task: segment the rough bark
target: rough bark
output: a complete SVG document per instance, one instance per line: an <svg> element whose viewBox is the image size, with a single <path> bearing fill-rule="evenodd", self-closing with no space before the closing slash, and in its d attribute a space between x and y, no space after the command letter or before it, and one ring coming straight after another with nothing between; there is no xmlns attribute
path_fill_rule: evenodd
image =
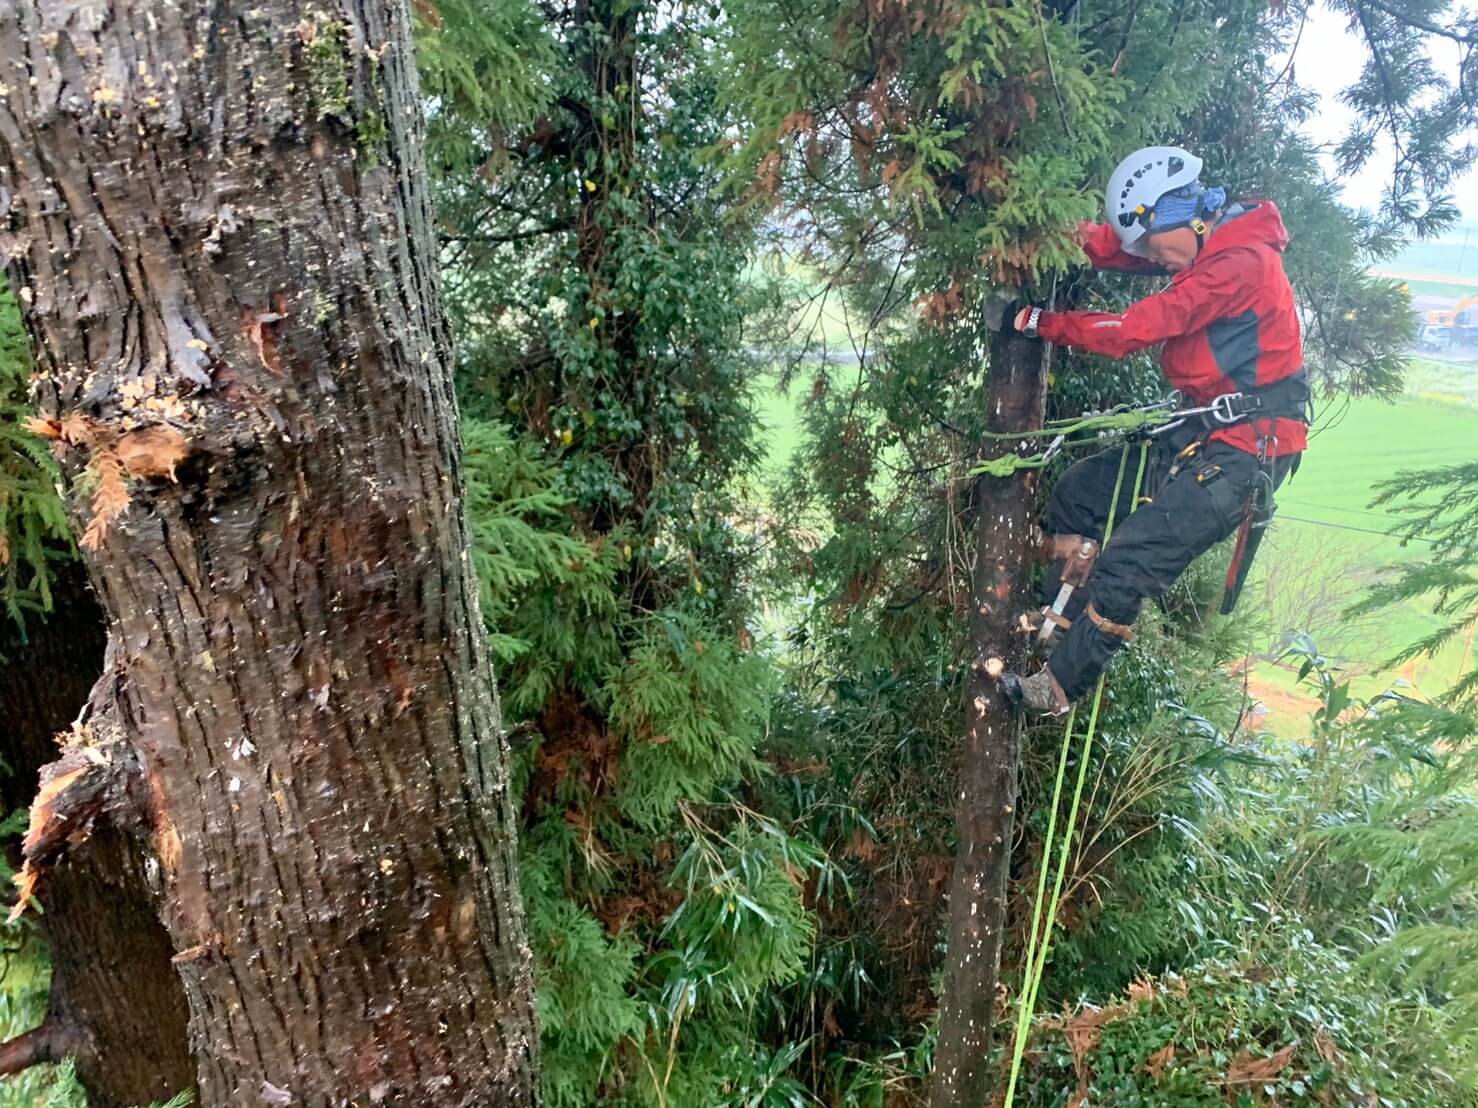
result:
<svg viewBox="0 0 1478 1108"><path fill-rule="evenodd" d="M148 842L147 872L188 1009L188 1033L203 1105L526 1104L536 1101L530 958L517 890L506 758L467 547L448 336L437 288L408 15L394 0L332 3L0 0L0 212L9 211L0 239L35 347L40 409L69 476L90 571L108 619L111 665L95 691L78 758L32 815L37 864L59 844L123 833ZM57 894L43 868L40 898ZM97 803L68 803L78 788Z"/></svg>
<svg viewBox="0 0 1478 1108"><path fill-rule="evenodd" d="M33 1031L0 1045L0 1074L38 1063L73 1058L93 1108L117 1108L150 1103L194 1085L194 1066L186 1047L184 994L170 965L169 937L155 915L140 844L116 833L95 836L49 876L45 912L37 920L53 965L46 1021ZM102 614L79 563L58 567L52 587L53 609L46 618L29 620L24 629L0 617L0 703L3 707L4 756L9 772L0 776L0 797L7 810L28 804L35 793L39 769L57 755L56 737L76 719L103 667L105 636Z"/></svg>
<svg viewBox="0 0 1478 1108"><path fill-rule="evenodd" d="M1032 472L1023 471L1007 479L981 477L974 491L977 531L969 636L972 665L967 687L966 739L961 756L957 814L957 850L951 882L948 942L930 1104L936 1108L977 1108L988 1103L994 1076L988 1067L1007 904L1007 886L1018 784L1019 730L986 662L995 658L1014 668L1021 662L1026 642L1016 629L1016 617L1027 603L1033 551ZM1014 336L1001 336L992 342L989 378L989 430L997 432L1038 428L1042 425L1047 365L1046 344Z"/></svg>
<svg viewBox="0 0 1478 1108"><path fill-rule="evenodd" d="M45 915L42 927L52 959L52 982L44 1029L52 1038L55 1062L71 1056L92 1108L131 1108L160 1101L195 1085L195 1069L186 1038L187 1007L182 987L169 962L173 953L168 933L158 919L148 874L151 862L136 840L105 827L50 873L44 892Z"/></svg>

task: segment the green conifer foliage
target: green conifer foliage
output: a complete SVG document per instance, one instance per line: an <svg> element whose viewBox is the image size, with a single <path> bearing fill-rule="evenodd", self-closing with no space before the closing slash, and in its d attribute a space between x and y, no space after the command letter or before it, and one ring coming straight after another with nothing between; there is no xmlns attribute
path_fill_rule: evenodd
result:
<svg viewBox="0 0 1478 1108"><path fill-rule="evenodd" d="M1416 541L1428 545L1426 556L1399 563L1352 608L1351 615L1361 615L1404 602L1427 600L1444 624L1399 652L1389 663L1396 666L1417 657L1431 656L1456 639L1465 638L1469 646L1462 657L1473 662L1471 646L1478 621L1478 535L1472 522L1478 507L1478 463L1467 463L1424 470L1403 470L1376 486L1377 495L1372 505L1386 505L1402 518L1393 531L1405 543ZM1478 706L1478 661L1459 675L1447 695L1449 702L1472 709Z"/></svg>
<svg viewBox="0 0 1478 1108"><path fill-rule="evenodd" d="M1409 770L1398 755L1393 767L1406 789L1382 788L1360 808L1358 818L1342 818L1327 831L1338 855L1369 868L1390 911L1387 943L1371 961L1398 982L1413 979L1447 999L1445 1034L1461 1047L1460 1075L1473 1090L1478 1087L1478 908L1478 804L1474 803L1478 758L1472 742L1478 734L1478 666L1470 650L1478 617L1478 541L1472 524L1478 495L1478 465L1470 463L1399 473L1378 485L1375 504L1386 505L1402 518L1393 531L1405 541L1422 541L1426 554L1394 566L1352 609L1352 614L1375 612L1399 603L1430 602L1443 624L1403 649L1389 664L1432 655L1454 641L1465 641L1461 671L1444 698L1447 708L1420 706L1390 697L1397 710L1374 713L1362 722L1365 740L1378 749L1417 755Z"/></svg>
<svg viewBox="0 0 1478 1108"><path fill-rule="evenodd" d="M25 429L25 420L33 413L29 400L30 357L16 299L0 282L0 598L10 618L19 620L25 612L44 612L50 605L48 564L55 558L70 556L72 542L62 502L56 490L57 470L45 443Z"/></svg>
<svg viewBox="0 0 1478 1108"><path fill-rule="evenodd" d="M432 131L448 300L457 328L472 521L484 612L502 663L499 675L522 795L522 881L538 963L546 1095L550 1104L719 1105L740 1090L781 1082L793 1053L766 1014L765 995L807 972L815 929L806 883L827 865L820 854L752 804L775 674L752 640L754 529L736 492L755 460L750 388L757 370L744 350L742 326L753 298L744 274L752 225L717 192L721 179L703 155L725 135L713 82L715 16L682 5L593 2L506 11L492 27L503 43L489 47L475 6L443 5L422 30L437 107Z"/></svg>

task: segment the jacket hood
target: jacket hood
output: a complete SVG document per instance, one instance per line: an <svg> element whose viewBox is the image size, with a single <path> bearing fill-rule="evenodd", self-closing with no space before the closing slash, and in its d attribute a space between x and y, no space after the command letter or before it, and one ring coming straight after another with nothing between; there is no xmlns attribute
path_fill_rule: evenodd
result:
<svg viewBox="0 0 1478 1108"><path fill-rule="evenodd" d="M1264 244L1282 253L1289 242L1288 232L1277 207L1272 201L1241 201L1242 212L1233 215L1229 213L1210 235L1202 252L1202 256L1233 247Z"/></svg>

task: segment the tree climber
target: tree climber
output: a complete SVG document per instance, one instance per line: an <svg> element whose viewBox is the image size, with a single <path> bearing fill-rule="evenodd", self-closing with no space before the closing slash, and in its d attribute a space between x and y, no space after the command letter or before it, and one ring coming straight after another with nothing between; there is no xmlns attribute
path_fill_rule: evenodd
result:
<svg viewBox="0 0 1478 1108"><path fill-rule="evenodd" d="M1299 317L1280 257L1289 239L1276 205L1267 201L1228 202L1225 190L1201 185L1201 159L1177 147L1147 147L1122 160L1106 187L1107 225L1083 224L1083 248L1095 268L1171 275L1168 287L1116 314L1023 308L1004 324L1023 335L1118 358L1161 343L1161 370L1197 415L1187 415L1155 438L1139 503L1132 505L1131 476L1122 480L1116 526L1108 543L1099 549L1121 462L1118 448L1084 460L1069 468L1055 487L1045 513L1044 640L1059 639L1045 666L1032 676L1001 675L1001 689L1017 708L1040 714L1060 714L1092 687L1114 653L1128 642L1144 599L1161 597L1194 559L1226 536L1240 531L1223 611L1234 601L1255 544L1272 513L1271 492L1294 467L1306 445L1309 389L1303 366Z"/></svg>

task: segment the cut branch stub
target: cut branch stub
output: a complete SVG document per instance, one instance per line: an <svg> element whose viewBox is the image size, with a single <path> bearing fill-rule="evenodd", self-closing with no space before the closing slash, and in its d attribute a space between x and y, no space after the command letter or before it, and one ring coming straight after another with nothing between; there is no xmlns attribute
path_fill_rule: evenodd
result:
<svg viewBox="0 0 1478 1108"><path fill-rule="evenodd" d="M43 867L61 855L70 846L82 843L91 835L98 818L112 818L120 828L134 824L137 809L130 797L131 788L141 779L140 768L133 750L119 734L93 727L76 728L60 759L41 768L39 791L30 808L30 821L22 846L23 867L15 879L20 894L8 917L12 923L22 915L39 881Z"/></svg>
<svg viewBox="0 0 1478 1108"><path fill-rule="evenodd" d="M106 536L109 525L126 510L130 502L127 479L166 479L177 482L176 469L194 449L183 432L165 422L142 426L125 426L138 421L131 418L118 422L95 420L73 411L60 418L31 418L26 425L29 431L53 442L53 450L63 459L71 448L86 451L87 459L83 474L91 487L90 506L92 513L80 542L85 549L96 550Z"/></svg>

